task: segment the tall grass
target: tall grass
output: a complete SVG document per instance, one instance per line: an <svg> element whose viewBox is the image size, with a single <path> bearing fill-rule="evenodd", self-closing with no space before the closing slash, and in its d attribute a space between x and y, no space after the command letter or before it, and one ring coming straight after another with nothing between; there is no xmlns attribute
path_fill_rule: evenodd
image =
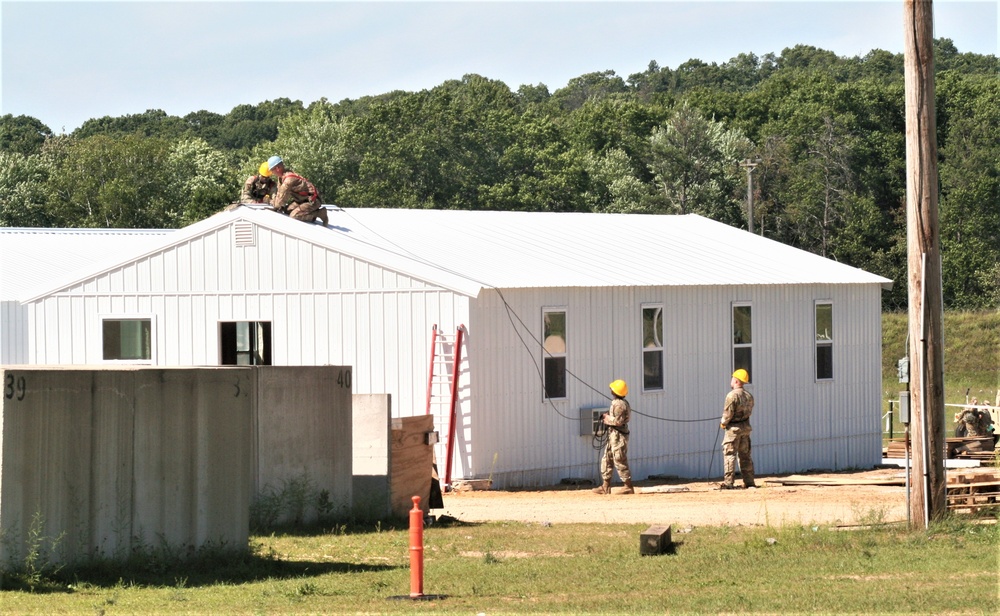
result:
<svg viewBox="0 0 1000 616"><path fill-rule="evenodd" d="M965 404L966 396L978 398L982 402L994 403L1000 386L1000 311L984 312L945 312L943 321L944 341L944 395L946 404ZM906 390L906 384L899 382L897 374L897 361L906 356L908 318L906 313L884 313L882 319L882 357L883 413L888 411L888 400L898 400L899 392ZM953 425L954 408L945 408L945 425L949 427ZM894 422L894 435L902 436L902 427L897 418Z"/></svg>

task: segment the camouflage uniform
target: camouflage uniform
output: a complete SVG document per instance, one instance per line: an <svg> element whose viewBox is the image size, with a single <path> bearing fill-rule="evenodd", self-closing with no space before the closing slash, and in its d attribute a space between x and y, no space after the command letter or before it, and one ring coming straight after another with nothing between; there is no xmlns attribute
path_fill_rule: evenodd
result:
<svg viewBox="0 0 1000 616"><path fill-rule="evenodd" d="M966 408L959 416L958 420L960 425L964 426L964 438L978 438L992 436L988 430L988 414L983 412L976 408ZM985 445L982 441L976 440L958 445L953 448L950 455L962 452L974 452L987 450L987 447L993 443Z"/></svg>
<svg viewBox="0 0 1000 616"><path fill-rule="evenodd" d="M271 201L276 191L276 182L271 178L255 174L248 177L243 187L240 198L240 203L267 203Z"/></svg>
<svg viewBox="0 0 1000 616"><path fill-rule="evenodd" d="M313 222L318 218L328 225L328 218L326 210L322 208L319 195L313 184L298 174L287 171L280 178L276 196L272 201L273 208L279 212L286 213L295 219L307 222Z"/></svg>
<svg viewBox="0 0 1000 616"><path fill-rule="evenodd" d="M629 435L628 425L631 411L629 404L624 398L615 398L611 403L608 413L609 422L607 426L608 439L601 462L600 469L603 482L608 485L612 478L612 467L617 470L621 481L631 483L631 475L627 459L627 455Z"/></svg>
<svg viewBox="0 0 1000 616"><path fill-rule="evenodd" d="M724 485L734 486L736 461L738 456L742 479L746 487L754 487L754 469L751 454L751 436L752 428L749 421L754 405L753 396L743 388L736 388L727 394L724 405L724 410L721 422L725 429L725 435L723 441L724 471Z"/></svg>

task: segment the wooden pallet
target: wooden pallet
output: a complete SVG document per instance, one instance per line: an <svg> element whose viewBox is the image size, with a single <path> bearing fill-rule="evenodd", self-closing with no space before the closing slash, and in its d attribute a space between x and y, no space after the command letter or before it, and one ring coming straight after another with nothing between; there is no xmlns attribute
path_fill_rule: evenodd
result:
<svg viewBox="0 0 1000 616"><path fill-rule="evenodd" d="M946 486L946 509L960 513L977 513L984 509L990 509L1000 506L1000 476L995 473L963 473L949 476Z"/></svg>
<svg viewBox="0 0 1000 616"><path fill-rule="evenodd" d="M957 444L963 444L978 440L983 442L983 451L961 452L954 455L951 459L968 459L979 460L982 466L997 466L997 455L992 449L992 437L974 437L970 438L954 437L947 437L945 445L944 454L947 459L947 452ZM906 456L905 438L897 438L889 441L883 451L884 458L901 459ZM911 449L911 459L913 454Z"/></svg>

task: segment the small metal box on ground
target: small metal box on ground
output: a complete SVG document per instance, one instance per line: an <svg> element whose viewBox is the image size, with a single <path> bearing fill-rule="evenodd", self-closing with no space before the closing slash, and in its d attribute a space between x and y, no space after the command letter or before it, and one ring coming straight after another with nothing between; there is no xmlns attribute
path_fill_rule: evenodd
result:
<svg viewBox="0 0 1000 616"><path fill-rule="evenodd" d="M651 526L641 533L640 538L640 555L655 555L667 553L671 547L671 526Z"/></svg>

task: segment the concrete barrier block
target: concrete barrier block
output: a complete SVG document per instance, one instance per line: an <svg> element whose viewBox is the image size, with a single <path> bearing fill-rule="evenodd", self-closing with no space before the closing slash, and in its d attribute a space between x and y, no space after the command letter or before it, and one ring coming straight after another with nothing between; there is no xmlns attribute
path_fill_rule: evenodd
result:
<svg viewBox="0 0 1000 616"><path fill-rule="evenodd" d="M254 386L252 370L240 368L186 369L143 370L136 388L135 449L134 478L135 489L133 531L139 541L150 544L163 540L170 545L203 545L207 543L246 546L249 533L249 511L251 484L252 397Z"/></svg>
<svg viewBox="0 0 1000 616"><path fill-rule="evenodd" d="M256 368L258 381L256 414L257 460L255 494L278 493L291 483L306 483L315 494L326 490L330 515L344 517L350 514L353 494L352 477L352 369L344 366L261 366ZM314 521L319 513L314 502L303 511L294 513L302 516L301 522ZM287 514L280 522L290 522Z"/></svg>
<svg viewBox="0 0 1000 616"><path fill-rule="evenodd" d="M391 409L391 396L387 394L357 394L352 396L353 414L353 435L352 442L353 464L353 500L352 515L358 519L381 519L391 514L389 474L390 454L389 450Z"/></svg>

